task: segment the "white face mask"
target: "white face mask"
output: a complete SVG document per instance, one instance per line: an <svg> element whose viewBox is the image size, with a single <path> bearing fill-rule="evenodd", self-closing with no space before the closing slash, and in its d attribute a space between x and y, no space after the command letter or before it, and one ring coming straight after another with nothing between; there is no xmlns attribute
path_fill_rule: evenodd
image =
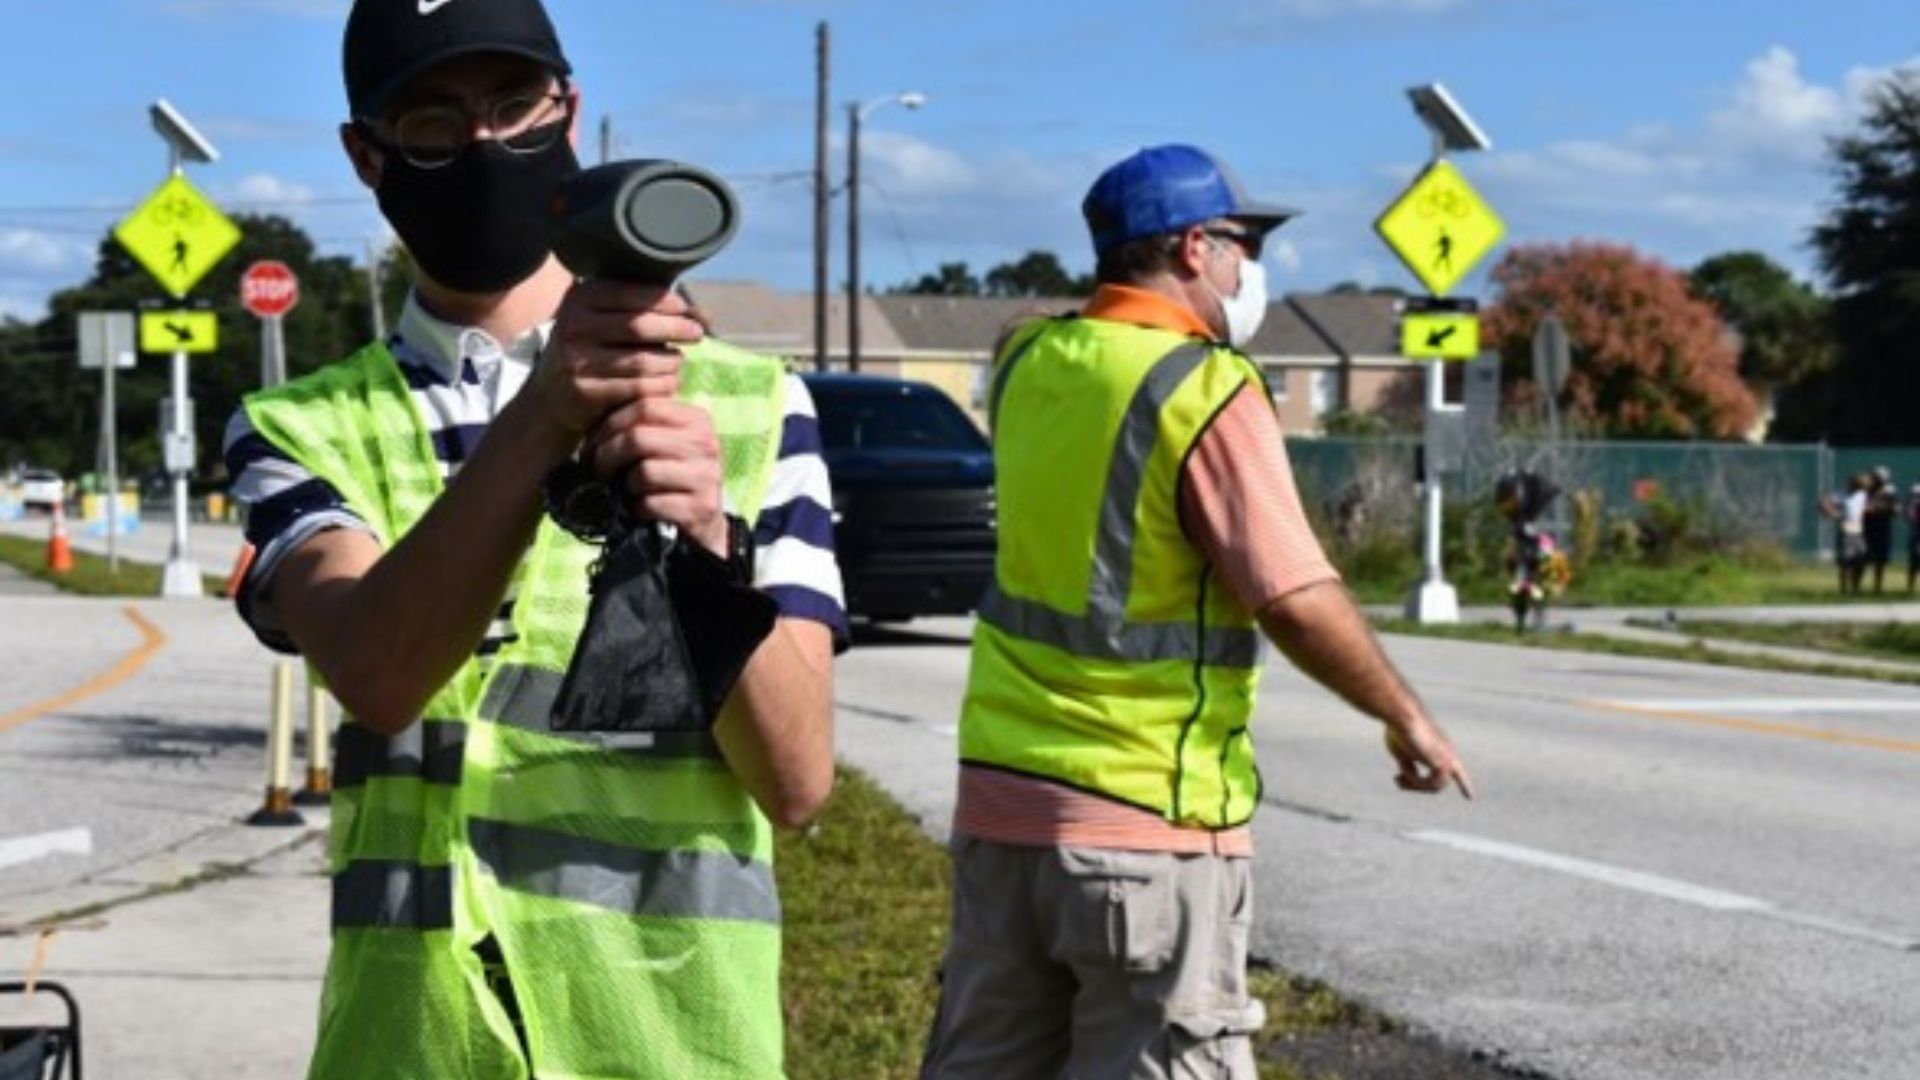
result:
<svg viewBox="0 0 1920 1080"><path fill-rule="evenodd" d="M1234 348L1242 348L1255 336L1264 318L1268 305L1267 283L1264 267L1259 261L1246 259L1236 250L1220 244L1220 249L1238 259L1239 286L1235 295L1230 297L1221 294L1208 279L1202 278L1221 306L1227 326L1227 340Z"/></svg>

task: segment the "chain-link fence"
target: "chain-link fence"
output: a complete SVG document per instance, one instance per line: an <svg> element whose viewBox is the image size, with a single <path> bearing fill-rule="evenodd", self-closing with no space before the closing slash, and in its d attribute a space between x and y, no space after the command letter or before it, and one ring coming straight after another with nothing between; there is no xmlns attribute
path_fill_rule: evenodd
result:
<svg viewBox="0 0 1920 1080"><path fill-rule="evenodd" d="M1612 442L1503 439L1469 444L1462 469L1442 474L1450 499L1487 500L1501 471L1527 468L1552 480L1566 495L1555 506L1566 516L1573 492L1596 491L1603 515L1631 517L1657 501L1686 508L1702 539L1724 542L1767 541L1798 557L1813 558L1831 550L1831 526L1819 514L1820 496L1843 485L1845 477L1885 464L1899 483L1920 477L1920 449L1879 450L1855 448L1839 451L1820 445L1758 445L1702 442ZM1289 438L1287 447L1304 496L1314 501L1335 530L1392 523L1415 527L1418 501L1415 473L1420 440L1405 438L1327 438Z"/></svg>

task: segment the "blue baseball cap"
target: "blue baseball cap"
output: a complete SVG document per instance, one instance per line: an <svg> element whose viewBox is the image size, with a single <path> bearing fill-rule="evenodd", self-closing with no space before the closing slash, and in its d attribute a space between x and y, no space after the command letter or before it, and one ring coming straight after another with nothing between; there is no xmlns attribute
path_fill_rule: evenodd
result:
<svg viewBox="0 0 1920 1080"><path fill-rule="evenodd" d="M1082 207L1098 256L1127 241L1182 229L1211 219L1230 218L1246 222L1263 234L1300 213L1293 208L1252 200L1226 165L1196 146L1169 144L1143 149L1105 170L1089 190Z"/></svg>

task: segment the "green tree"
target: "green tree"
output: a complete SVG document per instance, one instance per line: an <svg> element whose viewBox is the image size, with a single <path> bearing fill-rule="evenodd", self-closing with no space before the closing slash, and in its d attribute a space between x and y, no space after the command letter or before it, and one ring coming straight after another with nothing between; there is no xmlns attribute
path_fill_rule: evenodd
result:
<svg viewBox="0 0 1920 1080"><path fill-rule="evenodd" d="M981 294L981 284L979 278L972 273L964 261L940 264L936 273L921 276L918 280L890 288L889 292L895 294L950 296L977 296Z"/></svg>
<svg viewBox="0 0 1920 1080"><path fill-rule="evenodd" d="M284 261L300 279L301 302L283 321L290 375L298 375L349 353L371 337L366 277L344 257L318 255L310 238L289 220L278 216L235 215L243 239L196 287L188 302L205 302L218 315L221 338L218 352L189 358L189 393L193 400L198 475L217 479L224 426L243 395L260 383L260 321L239 305L238 279L248 265L261 258ZM0 461L28 460L72 475L95 468L99 426L100 375L77 367L77 314L84 311L130 311L145 306L176 306L110 236L101 242L91 278L50 298L48 317L33 325L0 327ZM116 409L123 476L136 477L161 465L158 440L160 401L169 393L170 357L143 354L137 368L116 375Z"/></svg>
<svg viewBox="0 0 1920 1080"><path fill-rule="evenodd" d="M1577 425L1613 436L1632 438L1734 438L1748 430L1757 412L1755 400L1738 374L1738 355L1715 308L1691 295L1683 274L1622 246L1575 243L1511 248L1491 272L1499 295L1485 317L1483 339L1503 357L1503 383L1521 400L1539 400L1532 381L1531 340L1540 321L1550 310L1564 323L1571 346L1573 368L1562 396L1564 408Z"/></svg>
<svg viewBox="0 0 1920 1080"><path fill-rule="evenodd" d="M1074 277L1067 272L1056 255L1048 250L1032 250L1016 261L1000 264L989 270L984 279L986 295L1000 297L1061 297L1090 295L1095 285L1090 276Z"/></svg>
<svg viewBox="0 0 1920 1080"><path fill-rule="evenodd" d="M1920 440L1920 427L1913 422L1914 403L1920 400L1920 365L1914 364L1914 343L1920 340L1920 71L1909 70L1888 79L1873 92L1860 130L1831 142L1830 152L1839 190L1833 207L1812 233L1812 242L1834 291L1832 322L1838 345L1838 363L1827 383L1826 438L1840 444L1910 444Z"/></svg>
<svg viewBox="0 0 1920 1080"><path fill-rule="evenodd" d="M1694 294L1711 303L1740 338L1739 373L1762 397L1774 396L1779 410L1770 428L1770 437L1789 440L1816 438L1822 433L1823 420L1805 407L1811 396L1807 388L1832 368L1836 351L1830 326L1830 312L1827 300L1762 254L1747 251L1719 254L1703 262L1688 275Z"/></svg>

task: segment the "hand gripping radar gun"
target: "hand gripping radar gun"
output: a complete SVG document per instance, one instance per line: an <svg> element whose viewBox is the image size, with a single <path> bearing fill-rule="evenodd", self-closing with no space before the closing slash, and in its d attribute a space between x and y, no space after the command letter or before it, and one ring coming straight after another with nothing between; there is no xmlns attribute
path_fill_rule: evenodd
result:
<svg viewBox="0 0 1920 1080"><path fill-rule="evenodd" d="M774 625L775 605L769 597L736 578L732 568L685 538L669 540L657 524L633 517L629 503L575 460L547 478L548 508L555 520L575 535L604 546L591 576L592 596L583 630L551 715L554 729L571 731L696 732L708 730L743 666ZM550 239L556 256L574 275L665 286L727 245L737 228L738 206L725 183L705 170L671 161L645 160L608 164L580 172L559 186L550 208Z"/></svg>

